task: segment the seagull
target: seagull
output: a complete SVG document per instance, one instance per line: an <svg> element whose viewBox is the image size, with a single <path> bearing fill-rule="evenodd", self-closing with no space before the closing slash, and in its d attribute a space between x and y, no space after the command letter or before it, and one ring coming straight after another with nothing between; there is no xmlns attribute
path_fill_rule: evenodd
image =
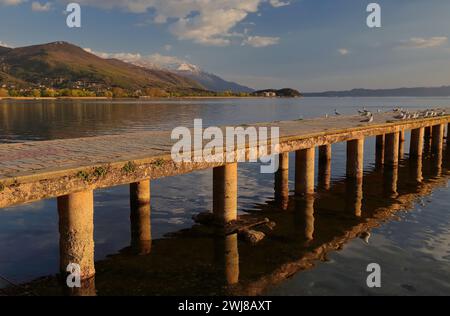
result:
<svg viewBox="0 0 450 316"><path fill-rule="evenodd" d="M406 119L407 115L405 112L401 112L401 114L394 117L395 119L399 119L402 120Z"/></svg>
<svg viewBox="0 0 450 316"><path fill-rule="evenodd" d="M335 111L335 115L337 116L341 116L341 113L338 112L336 108Z"/></svg>
<svg viewBox="0 0 450 316"><path fill-rule="evenodd" d="M366 119L360 122L371 123L372 123L374 119L373 113L372 115L371 113L370 117L369 117Z"/></svg>
<svg viewBox="0 0 450 316"><path fill-rule="evenodd" d="M329 118L328 112L326 115L325 113L325 118Z"/></svg>

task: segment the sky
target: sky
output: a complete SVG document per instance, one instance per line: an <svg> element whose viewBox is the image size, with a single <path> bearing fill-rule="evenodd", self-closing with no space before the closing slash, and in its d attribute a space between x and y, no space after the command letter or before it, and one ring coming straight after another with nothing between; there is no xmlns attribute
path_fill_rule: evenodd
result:
<svg viewBox="0 0 450 316"><path fill-rule="evenodd" d="M0 0L0 45L17 47L63 40L105 56L140 58L158 63L185 62L197 65L204 70L257 89L290 87L306 92L360 88L387 88L450 85L450 1L438 0L376 0L381 7L381 28L369 28L365 22L369 14L366 10L368 4L376 1L356 0L77 0L81 7L82 28L67 28L65 6L72 1L58 0Z"/></svg>

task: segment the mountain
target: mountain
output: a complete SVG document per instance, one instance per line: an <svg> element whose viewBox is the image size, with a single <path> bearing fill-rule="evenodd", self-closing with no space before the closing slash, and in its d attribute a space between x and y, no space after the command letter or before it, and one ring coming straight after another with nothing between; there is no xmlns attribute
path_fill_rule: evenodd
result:
<svg viewBox="0 0 450 316"><path fill-rule="evenodd" d="M208 90L218 92L230 91L236 93L242 92L246 93L250 93L254 91L254 89L239 84L234 82L224 80L224 79L214 74L205 71L195 65L186 62L177 58L169 57L167 61L156 60L152 60L148 58L143 58L134 56L130 56L126 54L112 54L112 55L128 63L154 70L164 70L169 71L199 83Z"/></svg>
<svg viewBox="0 0 450 316"><path fill-rule="evenodd" d="M306 97L446 97L450 96L450 86L442 86L440 87L422 87L408 88L386 89L356 89L345 91L330 91L314 93L302 93Z"/></svg>
<svg viewBox="0 0 450 316"><path fill-rule="evenodd" d="M11 50L11 48L0 46L0 55L2 55L2 54L7 52Z"/></svg>
<svg viewBox="0 0 450 316"><path fill-rule="evenodd" d="M115 59L105 59L88 52L81 48L66 42L56 42L47 44L10 49L0 48L0 84L6 77L10 81L25 82L30 85L42 85L59 88L70 88L77 85L99 88L118 87L129 90L149 88L160 88L169 91L192 90L205 90L201 85L189 79L166 70L144 68Z"/></svg>
<svg viewBox="0 0 450 316"><path fill-rule="evenodd" d="M250 93L254 92L254 89L247 87L231 81L227 81L216 75L206 72L202 70L198 67L194 65L184 63L174 70L179 75L186 77L199 83L207 89L213 91L221 92L230 91L235 93L242 92L246 93Z"/></svg>

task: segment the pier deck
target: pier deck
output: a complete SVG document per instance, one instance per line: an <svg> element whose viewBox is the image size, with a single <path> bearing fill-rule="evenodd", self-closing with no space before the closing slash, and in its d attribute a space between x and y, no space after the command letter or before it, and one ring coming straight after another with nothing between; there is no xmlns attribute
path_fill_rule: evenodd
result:
<svg viewBox="0 0 450 316"><path fill-rule="evenodd" d="M143 132L118 135L9 144L0 144L0 208L69 194L80 191L91 190L181 174L203 169L213 168L224 164L218 163L197 162L177 164L173 162L170 155L171 148L175 142L171 140L171 132ZM376 113L372 123L363 123L360 115L263 123L252 125L268 127L275 126L280 127L280 152L289 152L372 136L381 135L430 126L441 125L450 122L450 115L409 120L396 120L394 112Z"/></svg>

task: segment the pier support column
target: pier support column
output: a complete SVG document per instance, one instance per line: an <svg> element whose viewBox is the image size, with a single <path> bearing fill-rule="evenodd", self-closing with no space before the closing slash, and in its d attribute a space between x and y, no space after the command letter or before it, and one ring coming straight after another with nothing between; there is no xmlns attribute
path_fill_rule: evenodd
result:
<svg viewBox="0 0 450 316"><path fill-rule="evenodd" d="M403 130L401 130L399 134L399 158L401 161L404 157L405 138L405 131Z"/></svg>
<svg viewBox="0 0 450 316"><path fill-rule="evenodd" d="M386 134L385 143L386 146L385 151L385 165L391 168L393 167L397 167L398 166L399 158L399 132L393 132L395 133Z"/></svg>
<svg viewBox="0 0 450 316"><path fill-rule="evenodd" d="M346 187L346 195L345 200L346 210L350 213L357 217L362 217L363 189L363 178L362 177L358 178L350 178L345 181Z"/></svg>
<svg viewBox="0 0 450 316"><path fill-rule="evenodd" d="M315 148L309 148L307 149L296 151L295 181L295 193L300 195L305 194L314 194L315 168Z"/></svg>
<svg viewBox="0 0 450 316"><path fill-rule="evenodd" d="M377 169L378 168L382 167L384 165L385 147L385 135L380 135L376 136L376 156L375 161Z"/></svg>
<svg viewBox="0 0 450 316"><path fill-rule="evenodd" d="M384 193L387 197L392 198L396 198L398 195L398 165L393 168L387 168L384 170L383 177L383 187Z"/></svg>
<svg viewBox="0 0 450 316"><path fill-rule="evenodd" d="M307 195L303 197L297 197L295 200L295 204L294 223L298 229L302 237L307 242L311 242L314 238L315 224L315 219L314 215L315 211L315 195Z"/></svg>
<svg viewBox="0 0 450 316"><path fill-rule="evenodd" d="M275 200L283 210L286 210L288 206L289 196L289 153L287 152L279 155L279 168L275 175Z"/></svg>
<svg viewBox="0 0 450 316"><path fill-rule="evenodd" d="M440 124L432 127L432 148L433 154L437 154L442 153L443 145L444 127L445 129L444 124Z"/></svg>
<svg viewBox="0 0 450 316"><path fill-rule="evenodd" d="M237 219L237 162L220 167L213 168L213 212L217 221L223 224L228 223Z"/></svg>
<svg viewBox="0 0 450 316"><path fill-rule="evenodd" d="M319 169L318 184L319 188L325 190L329 190L331 185L331 164L332 150L332 146L330 145L319 146Z"/></svg>
<svg viewBox="0 0 450 316"><path fill-rule="evenodd" d="M223 272L226 284L229 285L237 284L239 281L239 275L240 271L239 262L238 239L238 234L234 234L226 236L219 236L219 233L215 240L214 254L217 265L221 270Z"/></svg>
<svg viewBox="0 0 450 316"><path fill-rule="evenodd" d="M150 202L151 198L150 189L150 180L146 180L139 182L130 184L130 202L131 210L130 214L131 230L131 246L134 253L141 255L149 254L151 251L151 245L152 241L151 236L151 209Z"/></svg>
<svg viewBox="0 0 450 316"><path fill-rule="evenodd" d="M432 127L429 126L425 127L424 136L424 152L428 154L431 148L431 128Z"/></svg>
<svg viewBox="0 0 450 316"><path fill-rule="evenodd" d="M69 264L75 264L79 265L81 274L80 273L81 280L86 280L95 276L94 255L94 220L93 191L85 191L70 194L65 196L58 197L57 201L59 217L60 247L60 269L63 275L67 275L67 268Z"/></svg>
<svg viewBox="0 0 450 316"><path fill-rule="evenodd" d="M363 178L364 158L364 137L359 139L353 140L347 142L347 169L346 173L349 178Z"/></svg>
<svg viewBox="0 0 450 316"><path fill-rule="evenodd" d="M410 158L416 159L421 158L423 154L424 142L424 133L425 129L423 128L417 128L419 129L414 129L411 131L410 150Z"/></svg>
<svg viewBox="0 0 450 316"><path fill-rule="evenodd" d="M446 142L448 146L449 145L450 147L450 123L448 123L447 128L447 138Z"/></svg>
<svg viewBox="0 0 450 316"><path fill-rule="evenodd" d="M423 170L422 172L423 167L423 163L422 156L419 157L411 160L410 163L410 172L412 180L418 184L422 183L423 179Z"/></svg>

